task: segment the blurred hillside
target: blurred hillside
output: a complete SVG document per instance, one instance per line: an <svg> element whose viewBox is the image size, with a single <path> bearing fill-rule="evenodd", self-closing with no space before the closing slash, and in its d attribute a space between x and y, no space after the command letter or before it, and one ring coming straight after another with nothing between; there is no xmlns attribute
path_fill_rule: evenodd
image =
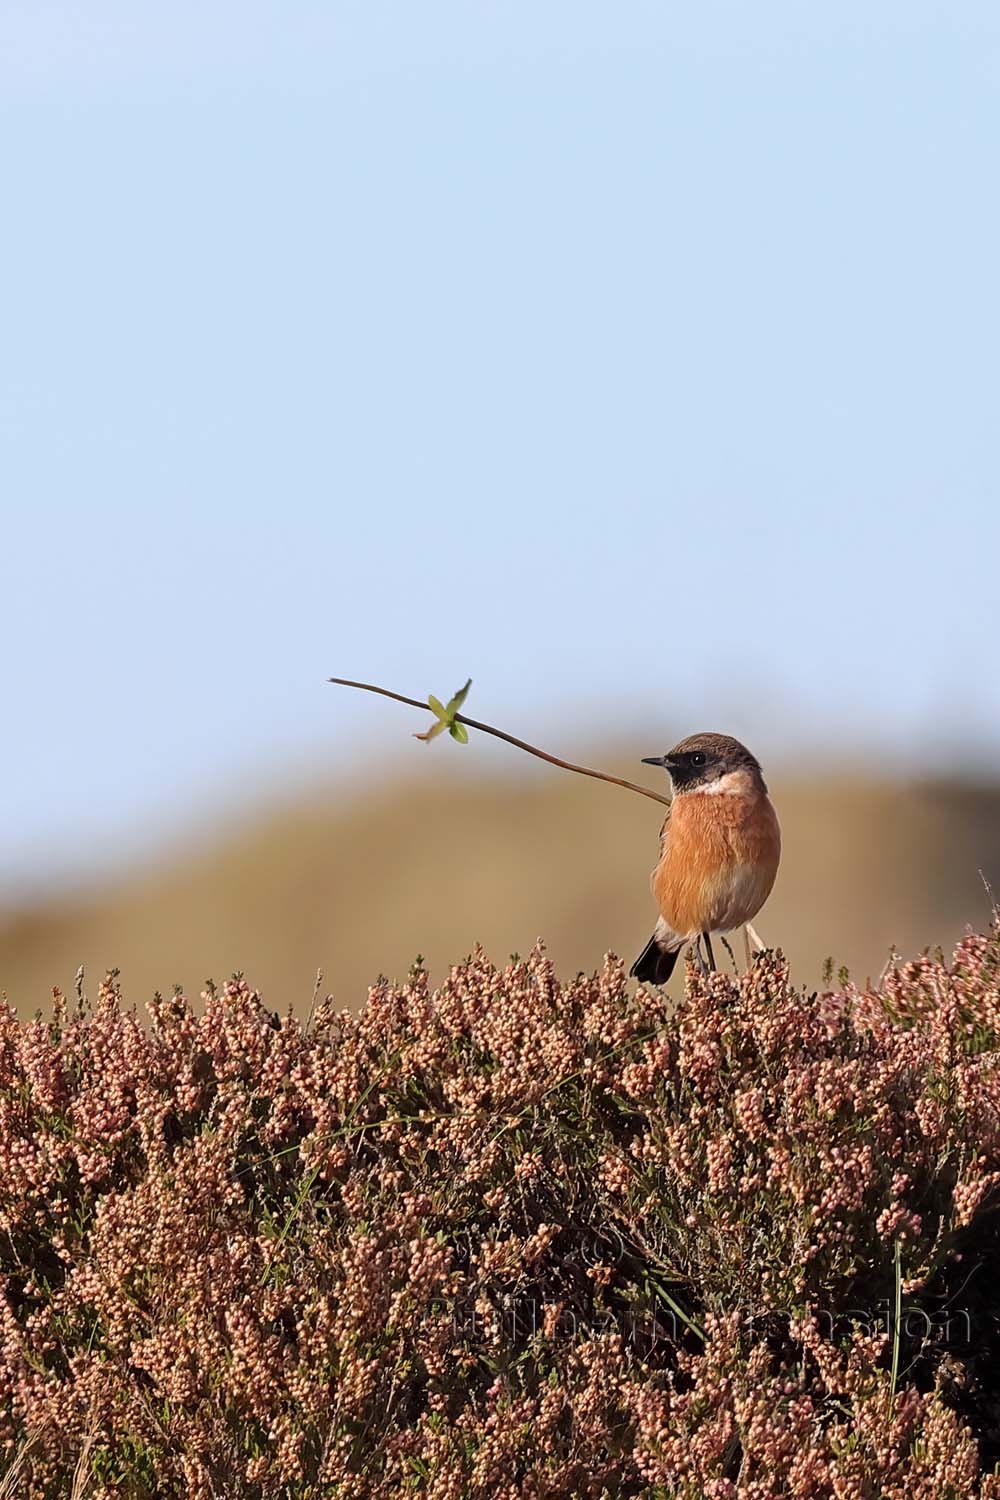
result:
<svg viewBox="0 0 1000 1500"><path fill-rule="evenodd" d="M655 915L647 880L657 850L659 808L622 791L549 770L520 779L449 775L443 761L439 777L376 787L330 787L261 813L189 851L129 871L99 889L8 914L0 926L0 986L23 1015L45 1006L54 983L70 990L77 966L84 963L91 991L107 967L120 968L128 997L138 1001L178 983L196 993L209 975L219 981L241 968L274 1007L308 1008L318 967L339 1004L355 1007L379 972L399 977L421 952L436 978L480 941L497 961L543 936L562 974L595 966L609 947L630 961L649 934ZM802 981L817 982L827 954L859 976L879 973L891 944L906 952L955 939L968 921L982 925L988 905L979 870L1000 890L1000 786L962 783L880 784L845 775L806 782L773 771L769 778L784 830L784 857L775 892L756 924L766 941L785 947ZM605 754L588 761L635 776L635 757Z"/></svg>

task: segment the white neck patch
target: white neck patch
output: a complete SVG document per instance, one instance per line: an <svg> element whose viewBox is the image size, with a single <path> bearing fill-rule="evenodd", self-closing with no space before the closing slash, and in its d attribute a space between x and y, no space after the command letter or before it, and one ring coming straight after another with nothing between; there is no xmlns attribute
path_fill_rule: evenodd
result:
<svg viewBox="0 0 1000 1500"><path fill-rule="evenodd" d="M751 789L747 771L741 768L736 770L727 772L706 783L693 788L690 794L733 796L746 795Z"/></svg>

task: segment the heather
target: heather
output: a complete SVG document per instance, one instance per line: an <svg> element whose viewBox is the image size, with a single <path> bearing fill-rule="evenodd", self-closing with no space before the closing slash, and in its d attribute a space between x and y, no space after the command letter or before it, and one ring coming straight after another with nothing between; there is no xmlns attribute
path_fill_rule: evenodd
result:
<svg viewBox="0 0 1000 1500"><path fill-rule="evenodd" d="M356 1016L321 1003L306 1024L275 1009L239 978L198 998L156 998L145 1015L128 1008L112 975L92 1002L56 996L51 1015L26 1023L0 1012L1 1439L8 1495L137 1497L636 1496L763 1500L767 1497L1000 1497L1000 1282L1000 931L995 927L942 954L893 964L878 985L813 993L796 986L781 955L765 954L744 976L688 972L681 1002L629 984L612 956L598 973L561 982L542 950L498 968L477 952L433 990L419 965L404 984L378 983Z"/></svg>

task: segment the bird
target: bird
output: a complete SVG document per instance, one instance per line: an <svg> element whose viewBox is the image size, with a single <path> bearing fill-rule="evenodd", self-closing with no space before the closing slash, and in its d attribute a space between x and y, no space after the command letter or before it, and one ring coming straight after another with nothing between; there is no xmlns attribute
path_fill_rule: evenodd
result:
<svg viewBox="0 0 1000 1500"><path fill-rule="evenodd" d="M672 800L660 834L660 856L651 876L651 885L660 913L653 935L630 969L631 976L658 986L668 982L682 948L691 941L704 971L697 945L703 938L710 968L715 967L710 934L747 926L748 951L751 933L758 950L764 946L749 925L771 893L779 865L781 848L780 826L757 759L741 742L727 735L705 732L686 737L662 756L643 758L642 763L665 768L672 784Z"/></svg>

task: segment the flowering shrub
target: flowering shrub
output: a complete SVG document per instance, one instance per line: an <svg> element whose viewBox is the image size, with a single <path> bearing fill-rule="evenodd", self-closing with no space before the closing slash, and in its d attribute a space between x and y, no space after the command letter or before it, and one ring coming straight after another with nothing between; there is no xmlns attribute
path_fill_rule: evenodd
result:
<svg viewBox="0 0 1000 1500"><path fill-rule="evenodd" d="M143 1025L108 978L92 1008L56 997L53 1017L24 1024L0 1012L0 1433L7 1494L20 1496L479 1497L880 1497L931 1500L1000 1497L1000 1291L1000 930L964 939L950 964L930 956L893 968L879 989L809 995L793 987L781 956L765 954L742 979L690 971L679 1008L654 991L631 991L615 958L597 975L561 985L541 950L500 970L476 953L433 994L419 967L402 987L379 982L357 1017L322 1005L309 1025L273 1014L241 979L205 994L199 1015L182 996L155 1000Z"/></svg>

